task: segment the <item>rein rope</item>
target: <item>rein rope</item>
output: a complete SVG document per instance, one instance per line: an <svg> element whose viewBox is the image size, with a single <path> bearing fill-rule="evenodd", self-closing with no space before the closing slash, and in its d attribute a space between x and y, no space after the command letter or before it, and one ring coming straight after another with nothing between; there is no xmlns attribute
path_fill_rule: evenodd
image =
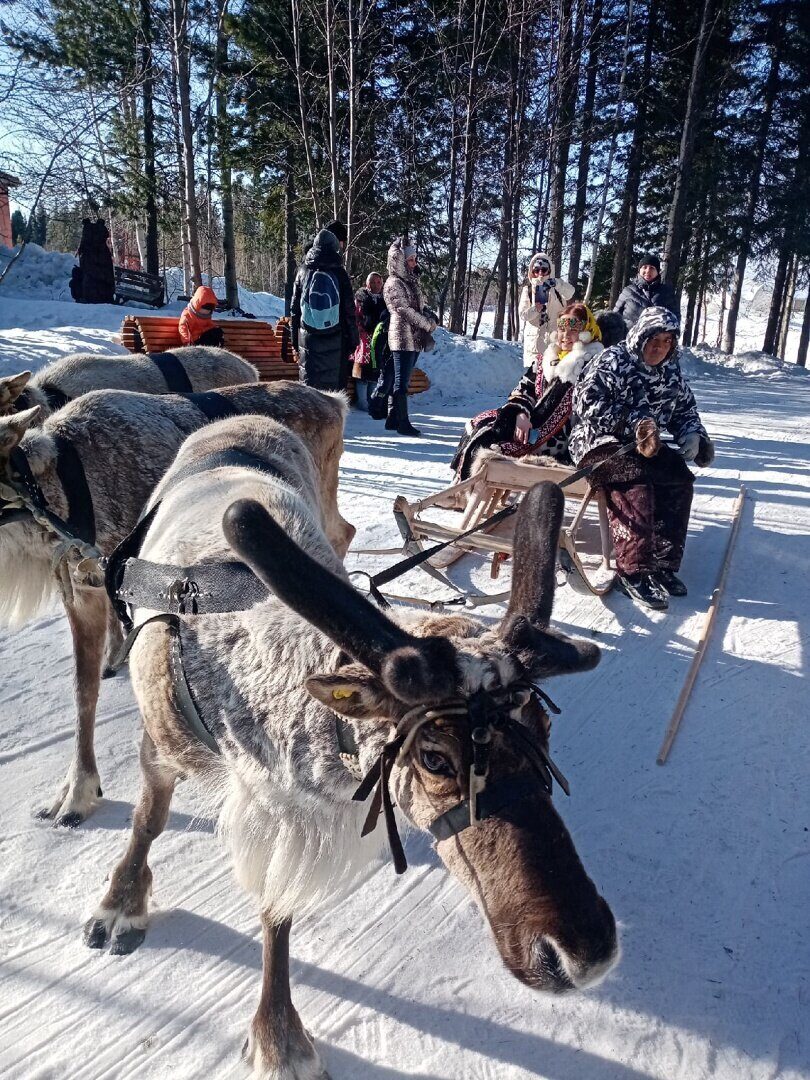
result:
<svg viewBox="0 0 810 1080"><path fill-rule="evenodd" d="M408 865L395 817L390 789L390 777L394 764L404 762L420 730L430 722L441 728L443 722L468 718L470 764L467 776L467 796L429 824L429 831L439 841L448 839L536 793L538 779L543 790L551 796L554 782L569 796L569 783L546 749L515 716L530 700L535 700L546 717L546 708L558 716L561 710L537 684L526 682L504 691L478 691L468 698L453 699L434 707L418 706L407 712L396 725L393 738L388 741L354 793L353 800L363 802L371 796L371 802L361 832L364 837L375 829L382 813L396 874L404 873ZM534 775L517 778L510 774L494 782L488 780L494 731L501 731L512 748L529 764Z"/></svg>

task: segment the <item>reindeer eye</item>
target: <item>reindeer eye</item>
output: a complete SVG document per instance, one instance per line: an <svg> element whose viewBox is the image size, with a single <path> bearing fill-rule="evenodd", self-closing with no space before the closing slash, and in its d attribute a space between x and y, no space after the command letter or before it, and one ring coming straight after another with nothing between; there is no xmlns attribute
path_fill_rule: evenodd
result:
<svg viewBox="0 0 810 1080"><path fill-rule="evenodd" d="M450 764L444 756L437 752L429 750L423 750L421 753L421 760L424 767L431 773L443 775L451 775L452 771Z"/></svg>

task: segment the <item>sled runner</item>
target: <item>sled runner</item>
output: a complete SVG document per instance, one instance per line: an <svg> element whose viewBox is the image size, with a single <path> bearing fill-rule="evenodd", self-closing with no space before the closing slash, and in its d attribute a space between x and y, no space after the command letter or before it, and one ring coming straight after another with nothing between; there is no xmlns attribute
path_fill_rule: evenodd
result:
<svg viewBox="0 0 810 1080"><path fill-rule="evenodd" d="M566 500L573 510L572 518L561 530L559 545L559 565L573 588L582 593L605 596L613 586L617 574L610 561L611 544L604 496L593 490L585 477L576 478L575 469L494 455L473 476L424 499L411 502L401 495L395 500L394 513L410 551L424 550L424 541L450 541L449 545L427 560L434 569L442 570L470 552L492 559L492 578L497 578L503 561L511 555L514 519L511 514L478 531L462 536L505 508L516 505L524 494L540 481L549 480L563 487ZM500 593L492 602L502 599Z"/></svg>

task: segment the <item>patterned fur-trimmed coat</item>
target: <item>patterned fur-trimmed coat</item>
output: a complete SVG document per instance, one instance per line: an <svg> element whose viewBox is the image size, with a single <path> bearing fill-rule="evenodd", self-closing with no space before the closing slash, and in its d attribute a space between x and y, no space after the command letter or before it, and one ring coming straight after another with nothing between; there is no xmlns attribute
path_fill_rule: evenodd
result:
<svg viewBox="0 0 810 1080"><path fill-rule="evenodd" d="M574 462L579 463L586 453L603 444L614 442L624 443L633 439L637 425L643 420L652 419L679 441L688 433L697 432L704 437L708 436L699 416L694 396L681 371L678 345L674 346L668 358L655 367L645 364L641 352L649 338L660 332L679 332L678 320L665 308L654 307L644 310L625 341L606 350L586 364L573 393L572 429L568 449Z"/></svg>
<svg viewBox="0 0 810 1080"><path fill-rule="evenodd" d="M389 349L395 350L419 352L427 347L434 322L422 313L425 303L416 276L406 268L401 238L390 245L387 262L388 275L383 292L385 304L390 313L388 336Z"/></svg>

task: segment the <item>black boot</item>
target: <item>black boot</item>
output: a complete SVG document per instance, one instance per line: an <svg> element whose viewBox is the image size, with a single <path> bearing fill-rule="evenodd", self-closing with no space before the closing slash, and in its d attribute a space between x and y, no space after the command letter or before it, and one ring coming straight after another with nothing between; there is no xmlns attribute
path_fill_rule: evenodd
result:
<svg viewBox="0 0 810 1080"><path fill-rule="evenodd" d="M687 588L685 584L672 570L660 568L656 570L653 576L655 580L670 596L681 597L687 595Z"/></svg>
<svg viewBox="0 0 810 1080"><path fill-rule="evenodd" d="M418 436L422 433L410 423L408 412L407 391L399 391L395 396L395 405L397 409L397 431L399 435L414 437Z"/></svg>
<svg viewBox="0 0 810 1080"><path fill-rule="evenodd" d="M397 430L398 422L396 395L391 401L388 408L388 414L384 425L386 430L394 431Z"/></svg>
<svg viewBox="0 0 810 1080"><path fill-rule="evenodd" d="M619 575L616 581L617 588L635 601L654 610L666 610L668 606L668 597L666 591L657 582L651 574L635 573L637 574Z"/></svg>

